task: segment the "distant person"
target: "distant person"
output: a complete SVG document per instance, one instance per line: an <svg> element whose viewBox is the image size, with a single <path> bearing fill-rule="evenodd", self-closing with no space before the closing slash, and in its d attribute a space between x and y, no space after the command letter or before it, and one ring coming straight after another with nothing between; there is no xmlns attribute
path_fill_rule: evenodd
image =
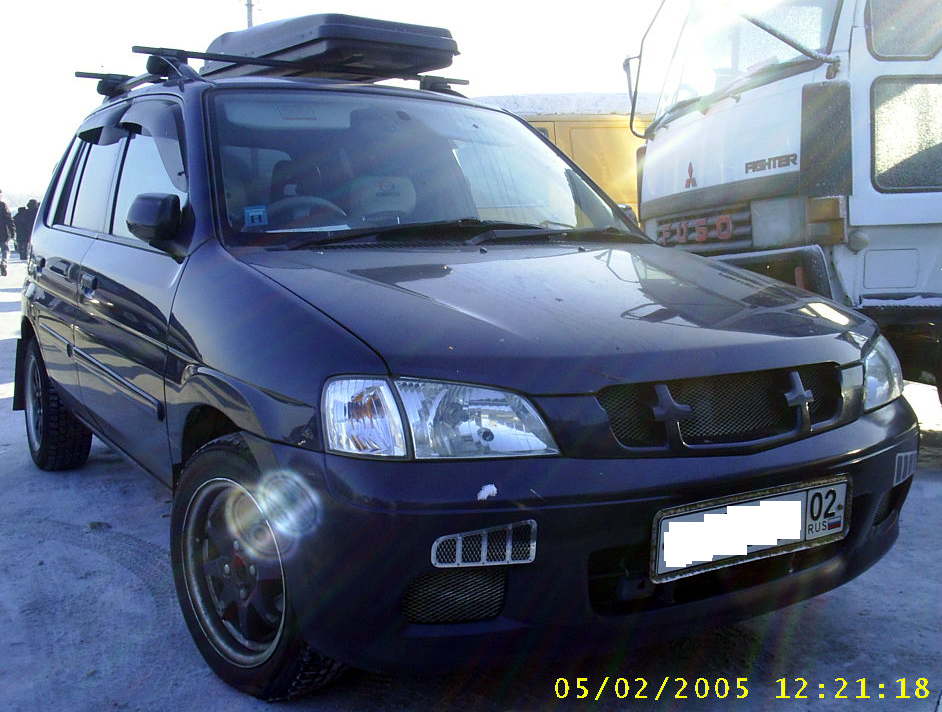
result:
<svg viewBox="0 0 942 712"><path fill-rule="evenodd" d="M14 218L16 233L16 245L21 259L26 260L28 253L31 234L38 210L38 203L35 199L30 199L25 207L19 208Z"/></svg>
<svg viewBox="0 0 942 712"><path fill-rule="evenodd" d="M15 237L16 232L14 222L9 210L2 198L2 191L0 191L0 276L6 276L7 272L7 263L9 250L8 241Z"/></svg>

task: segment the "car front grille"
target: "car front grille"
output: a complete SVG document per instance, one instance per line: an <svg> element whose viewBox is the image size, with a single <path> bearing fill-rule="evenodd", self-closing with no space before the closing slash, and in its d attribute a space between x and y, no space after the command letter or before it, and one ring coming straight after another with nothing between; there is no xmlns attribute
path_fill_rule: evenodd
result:
<svg viewBox="0 0 942 712"><path fill-rule="evenodd" d="M597 394L598 401L607 413L612 432L618 442L625 448L703 449L753 444L774 444L807 434L811 428L834 420L839 416L842 402L840 371L830 363L793 368L741 373L701 378L681 379L660 383L626 384L605 388Z"/></svg>

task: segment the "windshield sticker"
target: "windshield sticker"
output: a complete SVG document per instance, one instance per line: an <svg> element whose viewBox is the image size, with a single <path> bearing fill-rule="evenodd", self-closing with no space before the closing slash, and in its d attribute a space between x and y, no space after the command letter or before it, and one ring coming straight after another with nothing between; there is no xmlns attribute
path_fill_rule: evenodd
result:
<svg viewBox="0 0 942 712"><path fill-rule="evenodd" d="M248 206L244 208L244 223L246 227L252 227L268 225L267 212L267 208L263 205L257 206Z"/></svg>
<svg viewBox="0 0 942 712"><path fill-rule="evenodd" d="M795 153L750 161L745 163L745 173L758 172L798 165L798 155Z"/></svg>

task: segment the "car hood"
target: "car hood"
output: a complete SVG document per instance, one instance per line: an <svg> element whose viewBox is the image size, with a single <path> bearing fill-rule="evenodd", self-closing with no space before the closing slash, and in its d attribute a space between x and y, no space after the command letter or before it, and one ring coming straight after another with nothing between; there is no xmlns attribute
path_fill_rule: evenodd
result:
<svg viewBox="0 0 942 712"><path fill-rule="evenodd" d="M250 252L242 258L352 332L384 359L391 374L489 384L533 394L590 393L612 383L656 381L829 362L845 364L857 361L877 328L865 317L802 290L708 259L653 245L606 247L541 246L494 246L485 250L455 247L360 245L285 252Z"/></svg>

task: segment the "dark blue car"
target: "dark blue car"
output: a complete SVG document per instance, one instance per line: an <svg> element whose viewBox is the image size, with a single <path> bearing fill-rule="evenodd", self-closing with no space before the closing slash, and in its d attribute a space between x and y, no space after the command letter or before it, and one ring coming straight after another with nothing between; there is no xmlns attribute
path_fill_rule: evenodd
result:
<svg viewBox="0 0 942 712"><path fill-rule="evenodd" d="M29 449L40 469L67 469L84 464L93 433L172 489L171 554L183 617L211 668L228 683L266 700L297 696L328 682L348 666L387 672L445 671L540 652L571 656L651 641L760 614L839 586L873 565L892 545L916 463L918 432L895 355L872 321L823 298L736 268L654 244L576 167L518 118L456 95L446 80L423 76L421 90L376 82L447 66L455 47L447 31L328 15L263 26L221 38L205 53L152 50L143 76L95 75L106 101L78 129L52 180L33 233L17 354L15 408L25 410ZM208 60L199 74L186 60Z"/></svg>

